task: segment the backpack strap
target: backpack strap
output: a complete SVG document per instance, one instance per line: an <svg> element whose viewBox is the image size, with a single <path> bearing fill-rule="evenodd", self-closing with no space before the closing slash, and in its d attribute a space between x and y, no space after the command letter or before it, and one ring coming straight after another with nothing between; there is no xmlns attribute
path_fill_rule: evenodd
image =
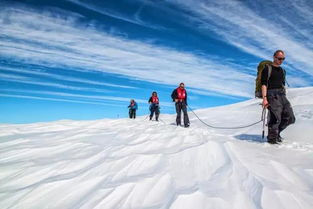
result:
<svg viewBox="0 0 313 209"><path fill-rule="evenodd" d="M267 81L268 81L271 75L272 71L272 65L267 65L268 67L268 76Z"/></svg>
<svg viewBox="0 0 313 209"><path fill-rule="evenodd" d="M267 85L268 87L268 82L272 72L272 65L268 64L267 63L268 71L268 76L267 81Z"/></svg>

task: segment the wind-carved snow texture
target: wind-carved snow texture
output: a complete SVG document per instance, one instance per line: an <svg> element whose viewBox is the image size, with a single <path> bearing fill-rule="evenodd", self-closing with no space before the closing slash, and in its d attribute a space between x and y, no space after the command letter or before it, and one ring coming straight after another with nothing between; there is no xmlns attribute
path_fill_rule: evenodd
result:
<svg viewBox="0 0 313 209"><path fill-rule="evenodd" d="M218 130L205 127L190 111L191 127L187 129L173 125L175 115L161 115L161 122L147 121L145 116L133 120L129 119L86 121L61 121L20 125L0 125L1 134L0 149L0 205L2 209L31 209L38 208L73 209L139 208L154 209L160 208L181 209L187 208L252 209L270 208L307 209L312 208L313 198L313 88L291 89L288 94L298 121L283 132L284 142L280 145L269 145L261 138L262 124L239 130ZM245 125L259 120L261 116L260 100L254 99L248 101L232 105L195 111L201 119L212 125L221 126L232 126Z"/></svg>

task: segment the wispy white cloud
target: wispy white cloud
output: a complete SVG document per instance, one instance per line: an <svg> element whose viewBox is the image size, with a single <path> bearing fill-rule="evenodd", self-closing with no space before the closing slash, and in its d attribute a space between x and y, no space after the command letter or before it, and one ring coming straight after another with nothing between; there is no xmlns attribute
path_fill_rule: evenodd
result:
<svg viewBox="0 0 313 209"><path fill-rule="evenodd" d="M12 72L22 73L27 74L31 76L37 75L42 76L49 78L66 81L75 82L86 84L96 85L101 86L105 86L121 88L137 89L136 87L123 85L119 85L110 83L91 80L80 78L62 75L54 74L45 72L37 71L33 69L31 70L19 69L8 67L6 67L2 69L4 69L9 71Z"/></svg>
<svg viewBox="0 0 313 209"><path fill-rule="evenodd" d="M124 21L147 28L160 29L164 30L165 28L159 25L154 24L144 21L140 18L140 14L144 6L139 6L137 10L135 12L128 14L118 12L118 11L107 8L105 8L105 3L104 5L101 1L100 4L102 5L97 6L97 2L82 1L76 0L66 0L68 1L96 12L110 17Z"/></svg>
<svg viewBox="0 0 313 209"><path fill-rule="evenodd" d="M114 37L109 34L101 33L93 28L82 28L76 24L73 18L69 20L67 17L55 17L48 13L38 13L35 11L24 9L23 10L6 8L1 11L0 21L2 21L0 28L2 37L0 50L3 56L27 60L27 61L45 66L67 66L83 68L124 75L132 77L141 80L165 84L175 85L183 80L190 86L200 89L214 91L226 94L242 96L247 96L252 95L254 89L248 90L253 84L253 77L242 72L231 64L226 62L222 64L208 58L204 58L191 53L187 53L136 41L132 41L117 37Z"/></svg>
<svg viewBox="0 0 313 209"><path fill-rule="evenodd" d="M274 50L282 49L286 52L287 62L295 66L300 70L310 75L313 75L313 51L312 44L307 40L312 40L312 35L313 29L311 8L304 7L298 5L308 5L303 1L285 1L283 5L292 5L294 10L290 12L300 13L305 21L305 26L307 31L303 30L303 25L297 25L293 24L293 30L289 30L281 25L282 20L281 16L285 17L285 22L292 22L293 15L286 16L287 12L285 7L280 6L281 2L277 2L277 7L269 6L265 1L259 2L251 1L234 1L222 0L213 2L200 0L196 2L192 0L174 0L169 2L179 6L191 12L192 15L185 15L192 21L197 23L199 30L214 31L221 39L238 48L253 55L263 58L270 59ZM247 6L248 3L254 4L258 4L273 11L267 14L265 9L263 14L258 14ZM303 40L296 39L294 36L295 30L303 35ZM279 13L283 15L277 15Z"/></svg>
<svg viewBox="0 0 313 209"><path fill-rule="evenodd" d="M201 90L192 88L188 88L188 92L191 92L198 95L202 95L209 96L218 97L232 99L238 99L238 97L231 96L229 95L225 95L218 93L210 91Z"/></svg>
<svg viewBox="0 0 313 209"><path fill-rule="evenodd" d="M82 101L82 99L84 99L89 102L96 104L102 103L106 105L111 105L118 104L117 102L127 103L131 100L129 98L112 96L102 96L96 95L98 96L92 95L88 95L78 94L68 93L53 91L32 90L28 90L22 89L24 90L18 89L1 89L1 93L7 92L9 95L9 92L12 98L15 95L11 93L29 94L32 95L43 95L56 96L53 98L58 97L72 98L74 99L70 101ZM141 99L134 97L135 101L140 104L146 104L149 102L146 100ZM161 105L167 107L172 107L173 105L172 103L166 102L161 102ZM40 98L47 98L45 97L37 97Z"/></svg>
<svg viewBox="0 0 313 209"><path fill-rule="evenodd" d="M40 96L30 96L22 95L12 94L8 94L0 93L0 96L3 97L19 98L28 99L43 100L50 101L67 102L73 103L90 104L96 105L111 106L119 106L115 104L109 104L97 102L82 101L74 100L64 99L52 98Z"/></svg>
<svg viewBox="0 0 313 209"><path fill-rule="evenodd" d="M94 88L89 88L81 87L70 85L66 85L58 83L49 82L45 81L40 81L32 79L34 78L25 77L27 76L14 75L2 73L0 73L0 80L13 82L20 83L35 85L43 86L48 87L52 87L64 89L69 90L85 91L94 92L103 92L107 90L102 90Z"/></svg>

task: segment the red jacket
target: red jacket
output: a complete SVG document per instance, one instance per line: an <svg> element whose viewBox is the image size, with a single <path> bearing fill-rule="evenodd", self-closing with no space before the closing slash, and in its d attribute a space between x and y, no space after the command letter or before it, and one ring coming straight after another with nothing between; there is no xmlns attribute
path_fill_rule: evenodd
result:
<svg viewBox="0 0 313 209"><path fill-rule="evenodd" d="M151 98L150 96L149 103L158 104L159 104L159 100L157 96L152 96Z"/></svg>
<svg viewBox="0 0 313 209"><path fill-rule="evenodd" d="M176 98L177 99L181 102L183 102L184 101L187 106L187 92L185 88L183 89L182 89L179 87L177 88L173 91L171 96L174 102Z"/></svg>

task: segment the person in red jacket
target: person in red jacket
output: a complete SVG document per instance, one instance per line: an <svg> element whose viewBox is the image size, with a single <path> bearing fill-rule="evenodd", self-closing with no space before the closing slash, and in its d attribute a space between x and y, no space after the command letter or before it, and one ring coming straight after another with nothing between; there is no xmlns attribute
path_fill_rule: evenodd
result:
<svg viewBox="0 0 313 209"><path fill-rule="evenodd" d="M153 92L151 97L150 98L148 102L149 102L150 106L150 119L151 121L155 112L155 117L156 121L158 121L159 115L160 114L159 107L159 99L157 95L157 92Z"/></svg>
<svg viewBox="0 0 313 209"><path fill-rule="evenodd" d="M177 88L173 91L171 96L173 100L174 103L175 101L175 106L177 114L176 121L177 126L180 125L181 125L181 111L183 111L184 117L184 127L189 127L190 125L189 118L187 112L187 94L184 83L180 83L179 87Z"/></svg>

